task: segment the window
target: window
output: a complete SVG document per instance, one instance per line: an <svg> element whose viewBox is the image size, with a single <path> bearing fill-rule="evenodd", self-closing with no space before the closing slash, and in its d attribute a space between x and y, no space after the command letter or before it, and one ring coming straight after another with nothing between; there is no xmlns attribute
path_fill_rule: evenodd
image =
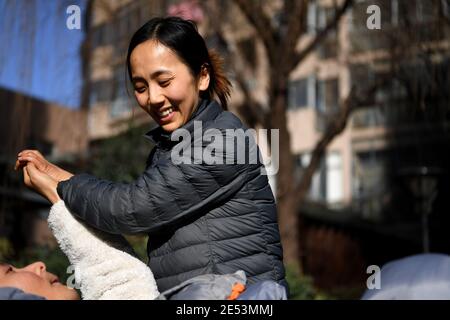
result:
<svg viewBox="0 0 450 320"><path fill-rule="evenodd" d="M290 109L303 108L307 106L308 104L308 78L303 78L305 79L301 79L293 81L289 84L288 97L288 108Z"/></svg>
<svg viewBox="0 0 450 320"><path fill-rule="evenodd" d="M313 175L308 196L311 200L318 201L325 201L326 197L326 174L325 161L322 160L317 171ZM310 152L300 154L296 155L296 162L295 177L298 182L301 179L304 171L309 164L311 157Z"/></svg>
<svg viewBox="0 0 450 320"><path fill-rule="evenodd" d="M121 98L114 100L111 105L110 112L110 116L113 118L119 117L131 111L132 108L127 98Z"/></svg>
<svg viewBox="0 0 450 320"><path fill-rule="evenodd" d="M93 35L93 46L96 47L102 46L114 43L114 34L113 25L111 24L102 24L94 28Z"/></svg>
<svg viewBox="0 0 450 320"><path fill-rule="evenodd" d="M116 99L124 97L126 98L128 96L126 88L127 79L128 75L126 73L125 65L121 64L116 67L114 71L113 86L113 99Z"/></svg>
<svg viewBox="0 0 450 320"><path fill-rule="evenodd" d="M342 201L344 197L343 186L343 166L341 153L337 151L326 153L326 155L322 160L317 170L313 175L308 196L311 200L318 201L322 201L330 204L333 203L338 203ZM296 155L296 162L295 177L297 181L300 181L303 173L309 164L311 156L309 152Z"/></svg>
<svg viewBox="0 0 450 320"><path fill-rule="evenodd" d="M107 80L100 80L98 81L91 83L90 104L91 105L101 102L110 101L112 97L112 85L111 81Z"/></svg>
<svg viewBox="0 0 450 320"><path fill-rule="evenodd" d="M327 80L321 80L317 81L316 107L320 112L325 113L332 113L336 112L339 108L339 94L338 79L329 79Z"/></svg>
<svg viewBox="0 0 450 320"><path fill-rule="evenodd" d="M128 96L126 88L127 80L127 76L125 72L125 67L121 64L115 68L114 73L114 78L112 79L113 85L113 98L111 106L110 113L111 117L117 117L123 115L131 110L130 102Z"/></svg>
<svg viewBox="0 0 450 320"><path fill-rule="evenodd" d="M335 203L343 201L343 172L342 157L339 152L331 152L327 155L326 164L326 168L327 172L326 177L326 198L328 203Z"/></svg>
<svg viewBox="0 0 450 320"><path fill-rule="evenodd" d="M317 33L316 32L317 26L316 16L317 18L317 5L316 3L312 3L308 5L307 23L307 27L308 33L313 34Z"/></svg>
<svg viewBox="0 0 450 320"><path fill-rule="evenodd" d="M333 28L327 35L326 39L319 45L318 52L320 57L324 59L331 58L336 56L338 47L337 28ZM328 24L332 22L336 14L336 10L334 6L330 7L325 7L319 6L316 11L317 17L316 25L319 30L324 29Z"/></svg>

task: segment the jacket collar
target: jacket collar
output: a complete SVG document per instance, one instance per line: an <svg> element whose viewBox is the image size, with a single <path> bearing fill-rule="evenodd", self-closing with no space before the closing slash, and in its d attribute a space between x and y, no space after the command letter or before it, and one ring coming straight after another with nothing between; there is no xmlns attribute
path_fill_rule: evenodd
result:
<svg viewBox="0 0 450 320"><path fill-rule="evenodd" d="M194 121L206 121L215 119L223 110L221 106L214 100L200 99L198 106L191 116L190 120L180 128L187 129L190 133L193 133L194 127ZM159 125L155 123L151 128L152 129L143 136L148 139L155 144L166 143L171 141L171 137L174 132L167 132L162 129Z"/></svg>

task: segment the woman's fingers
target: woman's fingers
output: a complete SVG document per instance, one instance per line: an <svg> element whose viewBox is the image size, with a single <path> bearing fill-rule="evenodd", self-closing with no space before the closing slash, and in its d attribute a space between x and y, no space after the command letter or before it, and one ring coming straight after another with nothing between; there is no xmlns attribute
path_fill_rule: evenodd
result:
<svg viewBox="0 0 450 320"><path fill-rule="evenodd" d="M16 171L21 170L28 162L28 160L18 160L20 159L16 160L14 168Z"/></svg>
<svg viewBox="0 0 450 320"><path fill-rule="evenodd" d="M19 158L21 156L33 156L44 161L46 161L46 160L42 154L37 150L23 150L18 154Z"/></svg>
<svg viewBox="0 0 450 320"><path fill-rule="evenodd" d="M48 161L44 158L40 152L36 150L24 150L18 154L18 159L21 160L25 160L28 158L37 159L34 162L39 169L42 170L44 169L43 166L47 165ZM30 161L32 160L27 160Z"/></svg>
<svg viewBox="0 0 450 320"><path fill-rule="evenodd" d="M29 184L38 191L39 191L40 184L40 180L42 180L40 175L44 175L45 174L41 172L43 171L38 170L34 164L30 162L28 162L24 169L25 169L26 174L29 181ZM25 174L24 172L24 176L25 178Z"/></svg>
<svg viewBox="0 0 450 320"><path fill-rule="evenodd" d="M15 168L16 170L20 168L30 162L34 164L37 168L39 170L47 174L53 179L57 181L61 181L66 180L74 175L57 166L46 160L40 152L36 150L22 150L18 155L18 162L16 162Z"/></svg>
<svg viewBox="0 0 450 320"><path fill-rule="evenodd" d="M33 163L39 170L45 171L46 167L47 167L47 163L38 158L33 155L23 155L18 158L20 165L20 162L27 164L29 162Z"/></svg>
<svg viewBox="0 0 450 320"><path fill-rule="evenodd" d="M16 169L16 171L22 168L23 164L24 163L19 160L16 160L14 168L15 171Z"/></svg>
<svg viewBox="0 0 450 320"><path fill-rule="evenodd" d="M31 163L27 163L26 168L26 169L31 181L35 178L37 173L35 172L38 170L34 164L35 163L29 162Z"/></svg>
<svg viewBox="0 0 450 320"><path fill-rule="evenodd" d="M22 170L23 170L24 180L25 185L28 187L32 188L32 185L30 177L28 173L27 168L25 165Z"/></svg>
<svg viewBox="0 0 450 320"><path fill-rule="evenodd" d="M28 175L30 182L30 186L43 196L47 198L50 202L55 203L60 200L59 196L56 189L57 187L57 181L53 179L47 174L38 169L33 163L29 162L26 166L25 169Z"/></svg>

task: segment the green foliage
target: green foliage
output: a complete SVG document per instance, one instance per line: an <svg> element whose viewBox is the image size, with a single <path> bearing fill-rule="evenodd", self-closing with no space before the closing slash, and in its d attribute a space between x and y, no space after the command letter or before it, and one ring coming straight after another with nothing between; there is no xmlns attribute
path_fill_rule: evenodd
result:
<svg viewBox="0 0 450 320"><path fill-rule="evenodd" d="M140 260L146 263L148 262L147 247L147 243L148 237L145 235L135 235L131 236L127 236L125 237L130 244L133 248L135 252L138 256Z"/></svg>
<svg viewBox="0 0 450 320"><path fill-rule="evenodd" d="M326 290L320 289L314 286L314 282L312 277L301 273L299 268L293 265L286 266L286 279L289 284L290 292L289 300L335 300L339 299L350 300L359 300L361 297L365 289L363 285L354 285L330 288Z"/></svg>
<svg viewBox="0 0 450 320"><path fill-rule="evenodd" d="M152 148L151 144L147 140L143 138L143 134L148 130L147 126L142 127L132 127L123 134L110 138L99 141L92 146L92 154L89 168L94 176L109 180L120 182L130 182L138 177L145 169L145 165L146 159Z"/></svg>
<svg viewBox="0 0 450 320"><path fill-rule="evenodd" d="M11 243L7 238L1 237L0 240L0 262L6 261L7 259L13 255L14 251Z"/></svg>
<svg viewBox="0 0 450 320"><path fill-rule="evenodd" d="M305 275L300 272L298 267L293 265L287 265L286 268L286 279L289 285L290 293L289 300L319 300L330 299L331 297L321 292L314 287L313 280L310 276Z"/></svg>

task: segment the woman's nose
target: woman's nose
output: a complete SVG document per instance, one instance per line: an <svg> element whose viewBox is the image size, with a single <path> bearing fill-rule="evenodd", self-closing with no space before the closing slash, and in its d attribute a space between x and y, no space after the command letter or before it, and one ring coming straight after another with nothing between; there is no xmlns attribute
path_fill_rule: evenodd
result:
<svg viewBox="0 0 450 320"><path fill-rule="evenodd" d="M38 275L43 275L46 271L46 266L43 262L39 261L28 265L22 269L34 273Z"/></svg>
<svg viewBox="0 0 450 320"><path fill-rule="evenodd" d="M148 100L148 104L150 107L153 106L158 106L164 103L164 97L160 89L154 87L150 87L149 90Z"/></svg>

